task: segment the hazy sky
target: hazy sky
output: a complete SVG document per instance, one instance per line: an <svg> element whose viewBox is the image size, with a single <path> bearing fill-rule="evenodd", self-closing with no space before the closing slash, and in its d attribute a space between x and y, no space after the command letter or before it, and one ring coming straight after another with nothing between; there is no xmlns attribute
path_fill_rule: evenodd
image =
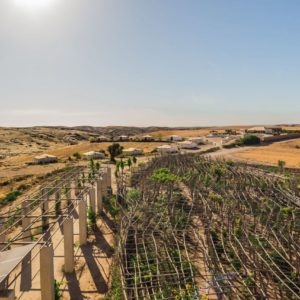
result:
<svg viewBox="0 0 300 300"><path fill-rule="evenodd" d="M0 0L0 126L60 125L163 125L174 126L276 123L300 123L300 0L293 0L95 0Z"/></svg>

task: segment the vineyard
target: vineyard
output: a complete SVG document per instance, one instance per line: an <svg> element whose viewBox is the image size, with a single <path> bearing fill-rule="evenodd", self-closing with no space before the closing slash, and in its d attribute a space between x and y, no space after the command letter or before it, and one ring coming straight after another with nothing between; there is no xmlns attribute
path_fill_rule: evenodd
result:
<svg viewBox="0 0 300 300"><path fill-rule="evenodd" d="M118 179L118 201L122 206L122 216L120 220L118 250L117 260L120 267L120 282L124 299L300 299L300 250L299 245L300 222L299 213L300 201L296 181L291 177L271 173L245 165L223 161L214 161L195 155L176 155L157 157L131 174L130 184L121 175Z"/></svg>

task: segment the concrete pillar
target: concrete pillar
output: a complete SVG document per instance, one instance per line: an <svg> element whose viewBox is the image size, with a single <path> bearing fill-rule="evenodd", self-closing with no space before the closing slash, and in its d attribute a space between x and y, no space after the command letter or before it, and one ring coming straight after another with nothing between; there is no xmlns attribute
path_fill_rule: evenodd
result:
<svg viewBox="0 0 300 300"><path fill-rule="evenodd" d="M22 211L24 216L22 219L22 229L24 230L22 234L23 241L28 242L32 241L31 240L31 229L28 229L25 231L26 228L30 226L31 222L31 219L28 217L26 217L28 214L30 210L29 203L30 205L29 201L26 201L22 202Z"/></svg>
<svg viewBox="0 0 300 300"><path fill-rule="evenodd" d="M87 240L87 212L86 203L82 200L80 200L79 203L79 241L80 245L85 245Z"/></svg>
<svg viewBox="0 0 300 300"><path fill-rule="evenodd" d="M41 206L41 213L44 214L49 214L48 210L49 208L49 204L48 199L49 201L49 196L46 189L43 189L42 192L40 208ZM42 217L42 225L43 231L47 230L48 226L48 218L46 217Z"/></svg>
<svg viewBox="0 0 300 300"><path fill-rule="evenodd" d="M95 188L96 187L92 186L89 192L89 194L90 206L94 213L95 211L96 213L96 193Z"/></svg>
<svg viewBox="0 0 300 300"><path fill-rule="evenodd" d="M53 258L54 254L53 247L52 245L48 246L45 246L40 249L40 274L41 296L41 300L55 300L54 287L54 265Z"/></svg>
<svg viewBox="0 0 300 300"><path fill-rule="evenodd" d="M0 291L0 300L14 300L15 298L15 291L13 290L7 290L5 291Z"/></svg>
<svg viewBox="0 0 300 300"><path fill-rule="evenodd" d="M102 187L102 180L100 179L98 179L96 183L97 195L97 213L100 214L102 212L103 208L103 204Z"/></svg>
<svg viewBox="0 0 300 300"><path fill-rule="evenodd" d="M106 172L102 174L102 196L105 197L107 196L107 174Z"/></svg>
<svg viewBox="0 0 300 300"><path fill-rule="evenodd" d="M63 233L64 231L64 271L67 273L72 273L74 270L74 250L73 246L74 242L73 227L73 220L70 218L66 218L64 222Z"/></svg>
<svg viewBox="0 0 300 300"><path fill-rule="evenodd" d="M67 189L66 194L67 204L70 204L71 202L72 197L71 190L71 186L72 188L71 183L72 182L68 182L66 188Z"/></svg>
<svg viewBox="0 0 300 300"><path fill-rule="evenodd" d="M60 189L56 191L55 194L55 211L56 215L57 215L61 214L61 193Z"/></svg>
<svg viewBox="0 0 300 300"><path fill-rule="evenodd" d="M107 169L107 187L110 188L111 188L112 184L112 180L111 169L109 166Z"/></svg>
<svg viewBox="0 0 300 300"><path fill-rule="evenodd" d="M1 244L2 243L6 242L5 241L5 232L4 234L5 229L2 223L1 225L0 223L0 252L3 248L4 250L5 244Z"/></svg>

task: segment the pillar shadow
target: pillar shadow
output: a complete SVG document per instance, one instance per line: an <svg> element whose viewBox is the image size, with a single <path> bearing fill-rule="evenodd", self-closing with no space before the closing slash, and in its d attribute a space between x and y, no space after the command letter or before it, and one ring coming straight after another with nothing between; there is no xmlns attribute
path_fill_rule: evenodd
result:
<svg viewBox="0 0 300 300"><path fill-rule="evenodd" d="M107 241L102 233L97 226L93 231L95 236L96 241L95 242L95 246L96 246L105 253L108 258L112 257L114 251L113 249Z"/></svg>
<svg viewBox="0 0 300 300"><path fill-rule="evenodd" d="M83 300L84 298L81 292L81 291L78 280L76 276L75 272L71 272L73 273L65 273L66 281L67 279L68 290L70 297L71 300Z"/></svg>
<svg viewBox="0 0 300 300"><path fill-rule="evenodd" d="M112 232L116 232L116 227L114 221L108 217L108 216L103 210L100 215L100 216L102 219L110 229Z"/></svg>
<svg viewBox="0 0 300 300"><path fill-rule="evenodd" d="M31 252L24 257L22 261L21 272L20 290L23 291L27 291L31 289L32 275L32 274L31 253Z"/></svg>
<svg viewBox="0 0 300 300"><path fill-rule="evenodd" d="M103 276L100 271L96 261L94 257L93 258L93 253L91 245L87 245L89 246L81 246L81 249L84 256L92 277L97 290L99 293L103 294L108 292L108 286Z"/></svg>

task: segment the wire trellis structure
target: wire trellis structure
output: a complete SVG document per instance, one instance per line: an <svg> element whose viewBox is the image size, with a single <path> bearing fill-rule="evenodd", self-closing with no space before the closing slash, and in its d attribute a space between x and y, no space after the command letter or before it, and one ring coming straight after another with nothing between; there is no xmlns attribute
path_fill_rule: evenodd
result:
<svg viewBox="0 0 300 300"><path fill-rule="evenodd" d="M120 227L119 258L125 299L202 299L267 299L300 299L300 248L299 244L300 222L300 199L296 183L291 179L243 164L223 161L214 161L202 156L186 154L165 156L155 158L132 175L132 183L138 189L122 195L123 216ZM155 176L159 171L167 176Z"/></svg>

